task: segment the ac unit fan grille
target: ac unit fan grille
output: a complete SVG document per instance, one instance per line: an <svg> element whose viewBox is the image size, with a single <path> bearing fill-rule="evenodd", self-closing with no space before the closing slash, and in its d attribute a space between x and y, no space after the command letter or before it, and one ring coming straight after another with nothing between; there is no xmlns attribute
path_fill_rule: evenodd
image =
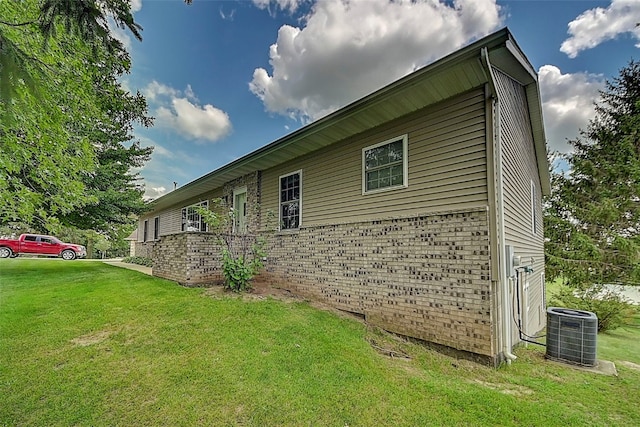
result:
<svg viewBox="0 0 640 427"><path fill-rule="evenodd" d="M566 308L550 307L547 311L547 346L546 357L555 360L586 366L596 366L597 331L597 316L591 312Z"/></svg>

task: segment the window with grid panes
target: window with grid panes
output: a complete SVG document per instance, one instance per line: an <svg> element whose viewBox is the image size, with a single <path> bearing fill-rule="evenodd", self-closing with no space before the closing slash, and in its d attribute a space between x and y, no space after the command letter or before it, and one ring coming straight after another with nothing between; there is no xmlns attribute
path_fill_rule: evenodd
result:
<svg viewBox="0 0 640 427"><path fill-rule="evenodd" d="M204 221L200 214L198 214L195 208L199 206L206 208L208 207L208 201L207 201L189 206L182 209L182 231L192 231L207 232L207 225Z"/></svg>
<svg viewBox="0 0 640 427"><path fill-rule="evenodd" d="M282 230L291 229L296 229L300 227L301 213L301 172L299 171L294 173L280 177L280 225Z"/></svg>
<svg viewBox="0 0 640 427"><path fill-rule="evenodd" d="M374 192L382 190L406 186L407 144L407 135L377 144L363 149L363 164L364 172L363 181L364 193Z"/></svg>

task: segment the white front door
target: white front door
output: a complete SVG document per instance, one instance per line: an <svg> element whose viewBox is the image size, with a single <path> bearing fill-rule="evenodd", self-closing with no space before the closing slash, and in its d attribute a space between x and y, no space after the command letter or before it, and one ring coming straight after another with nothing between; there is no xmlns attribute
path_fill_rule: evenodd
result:
<svg viewBox="0 0 640 427"><path fill-rule="evenodd" d="M247 191L245 187L240 189L234 190L234 202L233 206L234 212L234 232L237 233L243 234L247 232Z"/></svg>

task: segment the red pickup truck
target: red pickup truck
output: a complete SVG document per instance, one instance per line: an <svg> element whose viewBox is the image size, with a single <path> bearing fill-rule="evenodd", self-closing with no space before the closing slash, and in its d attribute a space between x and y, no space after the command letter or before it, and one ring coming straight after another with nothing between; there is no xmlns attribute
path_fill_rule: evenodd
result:
<svg viewBox="0 0 640 427"><path fill-rule="evenodd" d="M61 242L59 239L51 236L32 234L22 234L17 240L13 239L0 239L0 258L16 257L20 254L29 254L49 256L59 256L66 260L70 260L86 257L86 250L85 246Z"/></svg>

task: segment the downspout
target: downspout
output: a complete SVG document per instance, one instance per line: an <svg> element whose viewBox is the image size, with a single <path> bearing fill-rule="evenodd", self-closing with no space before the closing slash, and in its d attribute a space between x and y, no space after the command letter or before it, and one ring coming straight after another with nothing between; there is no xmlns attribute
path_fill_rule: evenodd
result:
<svg viewBox="0 0 640 427"><path fill-rule="evenodd" d="M501 342L501 350L508 364L517 358L512 352L513 344L510 317L510 281L507 276L504 215L503 184L502 155L500 128L500 102L491 65L489 61L488 51L486 47L481 50L481 59L488 77L488 85L495 111L491 111L491 124L493 132L488 132L489 139L487 143L493 154L489 160L492 164L490 168L493 172L488 178L488 182L495 182L495 188L488 188L493 195L497 210L497 223L494 231L496 235L492 236L492 241L499 241L496 249L494 245L494 256L498 260L497 265L499 273L498 287L500 298L500 304L502 311L500 328Z"/></svg>

